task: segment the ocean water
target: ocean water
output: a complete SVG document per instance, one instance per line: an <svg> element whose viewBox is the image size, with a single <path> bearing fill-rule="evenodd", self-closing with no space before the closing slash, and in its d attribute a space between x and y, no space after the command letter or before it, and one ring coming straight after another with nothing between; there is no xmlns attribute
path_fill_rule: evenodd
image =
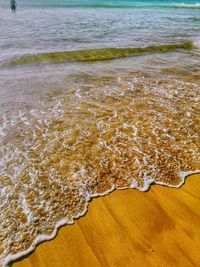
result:
<svg viewBox="0 0 200 267"><path fill-rule="evenodd" d="M40 0L19 0L16 12L11 12L8 1L0 0L0 211L0 264L4 266L33 250L37 244L55 236L58 226L71 223L85 213L90 200L97 196L102 196L116 189L134 188L145 192L153 183L177 188L183 184L187 176L200 170L200 1L149 1L117 0L110 1L92 0L61 1Z"/></svg>

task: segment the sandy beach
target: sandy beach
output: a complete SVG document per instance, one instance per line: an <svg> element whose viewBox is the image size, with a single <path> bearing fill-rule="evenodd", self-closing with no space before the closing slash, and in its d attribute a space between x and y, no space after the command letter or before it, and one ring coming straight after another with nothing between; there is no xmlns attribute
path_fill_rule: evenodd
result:
<svg viewBox="0 0 200 267"><path fill-rule="evenodd" d="M0 267L115 267L200 267L200 90L200 1L194 0L55 0L0 0L0 27L1 31L0 54ZM190 174L194 175L187 178L185 183L185 177ZM153 184L149 191L144 193Z"/></svg>
<svg viewBox="0 0 200 267"><path fill-rule="evenodd" d="M74 225L61 228L56 238L50 242L46 242L38 246L34 252L26 258L14 264L13 267L41 267L92 266L158 266L167 267L171 266L190 267L199 266L200 258L200 229L199 225L200 217L200 197L199 195L200 185L199 181L200 175L194 175L187 178L185 185L178 189L154 185L149 191L145 193L135 190L130 190L116 191L107 196L95 199L90 203L88 212L85 216L76 221Z"/></svg>

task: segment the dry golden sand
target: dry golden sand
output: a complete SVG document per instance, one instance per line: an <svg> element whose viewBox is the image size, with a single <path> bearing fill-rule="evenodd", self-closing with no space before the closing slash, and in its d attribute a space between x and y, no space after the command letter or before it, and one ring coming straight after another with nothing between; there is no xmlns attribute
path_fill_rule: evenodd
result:
<svg viewBox="0 0 200 267"><path fill-rule="evenodd" d="M200 175L194 175L187 178L186 184L179 189L159 186L152 186L149 192L145 193L134 190L130 190L116 191L107 196L93 200L90 204L88 213L82 218L75 222L74 226L67 226L62 228L55 239L49 242L46 242L38 246L34 253L25 259L14 264L13 267L39 267L96 266L134 266L173 267L171 266L189 267L200 266Z"/></svg>

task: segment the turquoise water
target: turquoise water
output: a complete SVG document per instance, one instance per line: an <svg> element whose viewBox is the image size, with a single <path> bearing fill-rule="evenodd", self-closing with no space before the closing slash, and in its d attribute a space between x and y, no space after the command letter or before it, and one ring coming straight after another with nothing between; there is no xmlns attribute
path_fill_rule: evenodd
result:
<svg viewBox="0 0 200 267"><path fill-rule="evenodd" d="M10 68L6 70L3 66L10 65L10 62L17 60L28 55L28 59L34 58L34 55L40 54L41 62L48 57L47 53L55 53L95 49L114 48L145 48L151 46L174 45L186 42L193 42L197 47L199 43L200 21L200 13L199 2L195 1L158 1L89 1L85 0L81 1L18 1L17 13L11 12L8 4L4 1L0 0L0 71L1 79L0 84L2 89L0 93L0 102L3 106L12 101L11 97L15 91L23 93L18 94L20 99L30 97L25 94L26 90L26 78L22 79L23 72L34 73L37 77L37 82L47 80L47 83L35 85L35 81L30 83L36 93L33 95L40 95L41 91L36 89L42 87L45 92L49 90L47 85L54 76L55 68L60 78L59 82L63 88L63 75L79 70L88 72L95 71L96 68L106 71L109 64L109 69L116 68L117 63L119 68L137 68L141 64L144 65L143 57L139 59L140 64L134 64L133 60L122 61L104 64L100 68L100 65L90 68L87 64L81 65L68 64L55 66L49 65L41 70L39 66L30 66L24 70L22 63L21 69L14 69ZM185 51L175 54L170 53L164 61L170 64L171 60L182 64L189 63L193 59L192 65L199 61L199 52L197 48L192 51ZM56 53L55 60L59 58L58 62L65 62L65 58L61 59ZM100 58L117 58L111 54ZM145 67L153 68L153 65L145 63ZM11 79L7 87L7 79ZM159 52L154 56L159 58Z"/></svg>
<svg viewBox="0 0 200 267"><path fill-rule="evenodd" d="M21 6L40 6L51 7L49 6L56 7L63 7L61 6L68 7L78 7L76 6L83 7L124 7L128 8L133 7L152 6L157 7L162 6L170 8L171 7L181 7L185 6L188 7L192 7L192 5L196 5L198 6L199 1L191 0L181 1L183 0L178 0L174 1L170 0L145 0L141 1L133 0L112 0L114 1L108 0L109 1L101 0L74 0L76 1L62 0L55 1L45 0L40 1L38 0L21 0L23 1L19 1ZM1 0L1 4L5 6L6 6L6 2Z"/></svg>
<svg viewBox="0 0 200 267"><path fill-rule="evenodd" d="M0 60L5 57L30 53L44 52L102 48L109 47L143 47L151 45L156 45L188 41L195 41L199 39L200 19L200 7L197 1L184 1L185 5L181 1L177 1L175 5L173 1L106 1L19 1L16 14L11 13L8 6L1 0L0 5L0 25L1 29L0 56Z"/></svg>
<svg viewBox="0 0 200 267"><path fill-rule="evenodd" d="M29 0L18 1L18 5L16 13L10 12L9 5L6 1L0 0L0 72L2 71L0 84L2 89L0 95L0 102L5 106L6 99L11 97L15 90L23 92L20 99L25 97L26 79L21 79L24 71L30 73L35 73L38 81L43 79L48 80L53 79L52 72L56 72L54 66L46 65L47 71L43 67L40 73L40 67L30 66L24 70L23 66L19 69L10 69L5 70L4 66L10 65L10 62L14 61L23 62L20 58L28 55L28 59L33 59L35 54L38 62L39 57L43 63L44 58L48 58L48 53L54 53L56 54L54 62L59 58L58 62L65 62L65 58L61 59L58 53L63 52L67 53L71 51L90 50L109 48L145 48L151 46L175 45L186 42L193 42L197 47L199 46L200 20L200 9L198 1L124 1L120 0L112 1L92 1L88 0L76 1L27 1ZM199 60L199 52L197 48L192 51L184 51L175 55L170 53L166 62L176 61L180 64L184 64L193 60L195 65ZM56 69L60 76L70 72L77 71L76 68L83 70L88 68L88 65L70 65L66 62L65 66L57 65ZM134 64L132 60L120 61L124 68L137 68L138 64ZM109 66L105 64L101 67L96 66L88 71L100 68L102 71ZM111 54L104 57L101 54L101 58L117 58ZM109 68L115 68L116 62L110 63ZM7 88L7 79L14 80ZM35 91L37 87L46 87L43 85L37 86L33 85ZM152 68L153 64L146 64L146 67ZM139 64L144 64L143 56ZM96 59L88 54L88 58ZM59 79L62 88L62 83L63 79ZM154 56L159 58L159 53ZM66 73L62 68L67 68ZM52 61L52 54L49 55ZM123 57L124 53L118 57ZM27 59L24 62L29 63ZM162 62L162 55L160 59Z"/></svg>
<svg viewBox="0 0 200 267"><path fill-rule="evenodd" d="M0 0L0 210L0 265L7 266L9 262L32 251L39 242L54 237L58 226L71 223L86 212L90 200L96 196L101 196L117 189L133 188L143 191L147 190L152 183L176 187L182 186L187 175L200 170L200 5L200 1L142 1L120 0L106 1L82 0L76 1L19 0L16 12L11 12L8 1Z"/></svg>

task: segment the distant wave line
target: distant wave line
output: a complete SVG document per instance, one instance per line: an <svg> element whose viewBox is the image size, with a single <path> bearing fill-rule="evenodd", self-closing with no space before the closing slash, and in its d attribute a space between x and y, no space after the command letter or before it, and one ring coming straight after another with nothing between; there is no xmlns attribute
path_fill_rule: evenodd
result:
<svg viewBox="0 0 200 267"><path fill-rule="evenodd" d="M29 4L25 6L35 7L39 7L62 8L143 8L148 7L157 8L161 7L162 8L191 8L195 9L196 8L200 8L200 2L194 3L179 2L167 3L168 2L162 3L151 3L145 2L141 3L141 2L130 3L124 2L126 3L121 2L117 3L112 2L92 3L85 3L83 4L79 3L75 3L71 2L73 3L56 3L49 4L51 3L45 4L37 4L39 3L33 4Z"/></svg>

